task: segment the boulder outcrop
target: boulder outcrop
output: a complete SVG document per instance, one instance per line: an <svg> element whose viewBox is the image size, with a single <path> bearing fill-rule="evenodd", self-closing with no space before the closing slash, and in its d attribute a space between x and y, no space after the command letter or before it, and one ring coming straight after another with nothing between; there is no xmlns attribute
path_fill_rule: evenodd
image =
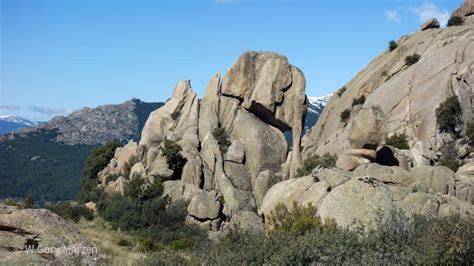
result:
<svg viewBox="0 0 474 266"><path fill-rule="evenodd" d="M164 181L164 195L175 201L181 199L190 201L188 209L190 223L196 223L213 230L221 227L221 223L227 224L226 228L245 223L231 220L249 216L248 212L255 213L267 190L274 184L284 179L291 178L302 164L300 142L307 105L307 99L305 93L305 80L301 71L289 63L287 57L269 52L245 52L222 78L219 73L212 77L202 100L198 99L189 81L179 81L171 98L159 109L151 113L144 126L140 143L131 143L116 152L116 156L100 174L103 186L109 191L119 190L123 193L129 179L139 177L150 180L157 177ZM163 150L164 140L171 140L181 147L181 155L186 161L181 172L169 165ZM290 157L288 144L283 133L288 130L292 130L293 138ZM109 177L122 176L114 181ZM231 144L225 147L223 141L227 141ZM222 202L217 201L217 194ZM219 128L220 135L215 134Z"/></svg>
<svg viewBox="0 0 474 266"><path fill-rule="evenodd" d="M271 187L265 196L259 209L259 213L264 217L268 217L277 204L282 203L291 208L294 201L304 206L310 204L318 208L318 214L323 218L333 218L339 226L346 228L354 228L362 225L365 229L375 228L393 219L408 218L416 214L427 215L434 217L444 217L457 214L469 219L474 218L474 206L471 202L465 201L465 197L471 190L461 187L453 188L454 178L447 178L443 175L434 173L432 168L414 168L413 174L398 167L381 166L377 164L360 165L354 172L344 171L336 168L330 169L317 170L310 176L283 181ZM458 192L462 199L454 197ZM418 180L417 174L425 177Z"/></svg>
<svg viewBox="0 0 474 266"><path fill-rule="evenodd" d="M338 167L345 170L354 170L357 166L374 162L377 156L376 147L385 140L388 131L384 113L377 107L365 108L360 106L356 106L351 113L352 118L347 127L347 136L350 148L345 148L342 153L338 158L336 165Z"/></svg>
<svg viewBox="0 0 474 266"><path fill-rule="evenodd" d="M48 210L42 209L20 209L17 207L0 205L0 264L5 265L66 265L72 262L87 265L96 265L98 258L97 248L83 236L70 224L62 218L53 213Z"/></svg>

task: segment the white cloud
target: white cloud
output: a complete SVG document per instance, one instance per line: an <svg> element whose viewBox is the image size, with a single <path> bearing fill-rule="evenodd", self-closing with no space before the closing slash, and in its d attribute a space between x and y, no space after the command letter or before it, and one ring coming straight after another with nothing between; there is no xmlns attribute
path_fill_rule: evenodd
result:
<svg viewBox="0 0 474 266"><path fill-rule="evenodd" d="M0 109L13 110L17 110L21 108L19 105L12 104L10 105L0 105Z"/></svg>
<svg viewBox="0 0 474 266"><path fill-rule="evenodd" d="M449 12L445 9L442 9L438 7L434 4L429 2L425 2L420 6L416 6L409 8L409 11L417 15L419 19L419 21L423 23L430 19L435 18L439 21L441 25L446 25L448 20L450 16Z"/></svg>
<svg viewBox="0 0 474 266"><path fill-rule="evenodd" d="M73 110L67 109L56 109L47 107L35 106L29 106L28 109L29 111L37 113L44 115L50 116L54 116L59 115L64 116L69 114L73 112Z"/></svg>
<svg viewBox="0 0 474 266"><path fill-rule="evenodd" d="M386 19L389 21L400 23L401 22L401 18L399 12L396 10L389 10L385 12Z"/></svg>

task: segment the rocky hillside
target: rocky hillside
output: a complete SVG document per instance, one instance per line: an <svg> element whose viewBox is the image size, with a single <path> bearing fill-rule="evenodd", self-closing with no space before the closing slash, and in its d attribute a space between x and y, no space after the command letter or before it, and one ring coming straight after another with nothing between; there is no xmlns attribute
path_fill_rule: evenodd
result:
<svg viewBox="0 0 474 266"><path fill-rule="evenodd" d="M21 117L15 116L10 116L6 115L8 116L0 116L0 135L10 133L21 128L26 128L35 126L37 123Z"/></svg>
<svg viewBox="0 0 474 266"><path fill-rule="evenodd" d="M467 125L474 122L474 28L472 12L473 1L467 1L454 15L460 15L464 21L464 25L445 28L439 28L439 24L436 20L426 24L417 32L401 37L391 49L387 49L345 85L336 96L332 97L317 124L303 140L303 151L305 158L314 153L321 154L328 152L339 154L345 148L349 147L347 122L340 118L344 111L348 115L353 105L357 104L356 99L366 99L358 103L365 107L379 106L386 117L390 134L406 134L409 139L409 145L418 156L419 161L428 161L436 159L436 152L455 139L449 134L442 134L437 127L435 110L450 96L458 96L462 109L462 123L456 130L461 134L465 134ZM410 59L419 55L419 61Z"/></svg>
<svg viewBox="0 0 474 266"><path fill-rule="evenodd" d="M149 103L143 102L137 99L133 99L124 103L99 106L95 108L89 108L87 107L73 113L66 117L58 116L45 123L32 128L26 128L5 136L2 139L10 139L23 137L32 132L47 131L55 131L57 134L54 141L58 142L62 142L69 145L79 144L94 145L107 143L115 141L123 142L131 139L135 140L139 140L141 131L149 113L163 105L163 103Z"/></svg>
<svg viewBox="0 0 474 266"><path fill-rule="evenodd" d="M82 171L85 160L92 149L98 145L116 141L125 142L131 139L139 140L141 131L150 113L164 104L160 103L148 103L135 99L121 104L100 106L94 109L85 108L66 117L57 117L44 124L29 128L20 130L4 136L0 139L0 197L22 197L31 192L39 202L72 199L80 189L82 181Z"/></svg>

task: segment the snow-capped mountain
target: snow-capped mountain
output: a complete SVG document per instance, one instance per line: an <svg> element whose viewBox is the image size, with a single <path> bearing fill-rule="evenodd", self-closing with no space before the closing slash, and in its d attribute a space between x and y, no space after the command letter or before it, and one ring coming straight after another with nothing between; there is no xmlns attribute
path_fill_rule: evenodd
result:
<svg viewBox="0 0 474 266"><path fill-rule="evenodd" d="M38 122L31 121L27 119L18 116L10 115L2 115L4 116L0 116L0 135L12 132L18 129L23 128L32 127L38 124L36 123Z"/></svg>
<svg viewBox="0 0 474 266"><path fill-rule="evenodd" d="M331 98L332 94L328 94L330 95L322 96L308 96L309 103L308 104L308 111L306 116L303 134L314 126L319 118L319 117L330 98Z"/></svg>
<svg viewBox="0 0 474 266"><path fill-rule="evenodd" d="M308 112L317 113L315 114L320 114L327 103L332 96L332 94L328 94L330 95L322 96L308 96L309 104L308 108Z"/></svg>
<svg viewBox="0 0 474 266"><path fill-rule="evenodd" d="M303 132L302 133L303 135L316 124L323 110L330 98L331 98L332 94L324 96L308 96L308 108L305 119L304 124ZM288 143L292 143L292 135L291 131L287 131L286 133L285 131L285 138L287 139Z"/></svg>

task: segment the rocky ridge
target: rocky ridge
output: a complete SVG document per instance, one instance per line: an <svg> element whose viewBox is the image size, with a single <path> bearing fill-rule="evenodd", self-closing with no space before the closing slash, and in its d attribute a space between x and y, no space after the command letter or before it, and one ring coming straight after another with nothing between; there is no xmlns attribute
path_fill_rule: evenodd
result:
<svg viewBox="0 0 474 266"><path fill-rule="evenodd" d="M394 134L405 134L409 137L410 154L416 165L423 165L430 164L439 159L438 151L451 142L456 141L454 136L439 132L436 122L435 109L449 96L457 96L460 101L463 112L464 125L474 122L474 93L472 88L474 81L474 30L472 22L472 1L466 1L462 7L453 14L463 16L464 25L445 28L431 27L423 27L421 31L400 38L397 43L398 47L392 51L387 50L375 59L364 69L345 85L346 90L339 96L332 97L323 112L316 126L303 139L303 154L305 158L314 153L318 154L331 153L339 154L351 146L348 140L351 129L347 126L347 122L341 122L340 116L343 111L352 109L353 100L362 96L366 99L362 106L370 108L376 106L381 109L386 118L390 136ZM414 54L420 54L420 60L412 65L406 64L406 58ZM469 150L468 145L464 140L456 144L460 150ZM462 151L459 158L464 159L470 154ZM464 134L466 128L458 128L459 134ZM437 24L431 20L431 25Z"/></svg>
<svg viewBox="0 0 474 266"><path fill-rule="evenodd" d="M82 144L91 145L104 144L109 142L118 141L123 142L131 139L138 140L140 136L141 129L150 112L162 106L162 103L149 103L143 102L137 99L133 99L121 104L114 104L99 106L95 108L90 108L86 107L67 116L68 117L58 116L53 118L48 122L29 128L23 128L19 130L1 137L0 140L5 140L24 137L31 133L42 131L56 131L57 135L54 141L58 142L62 142L69 145Z"/></svg>

